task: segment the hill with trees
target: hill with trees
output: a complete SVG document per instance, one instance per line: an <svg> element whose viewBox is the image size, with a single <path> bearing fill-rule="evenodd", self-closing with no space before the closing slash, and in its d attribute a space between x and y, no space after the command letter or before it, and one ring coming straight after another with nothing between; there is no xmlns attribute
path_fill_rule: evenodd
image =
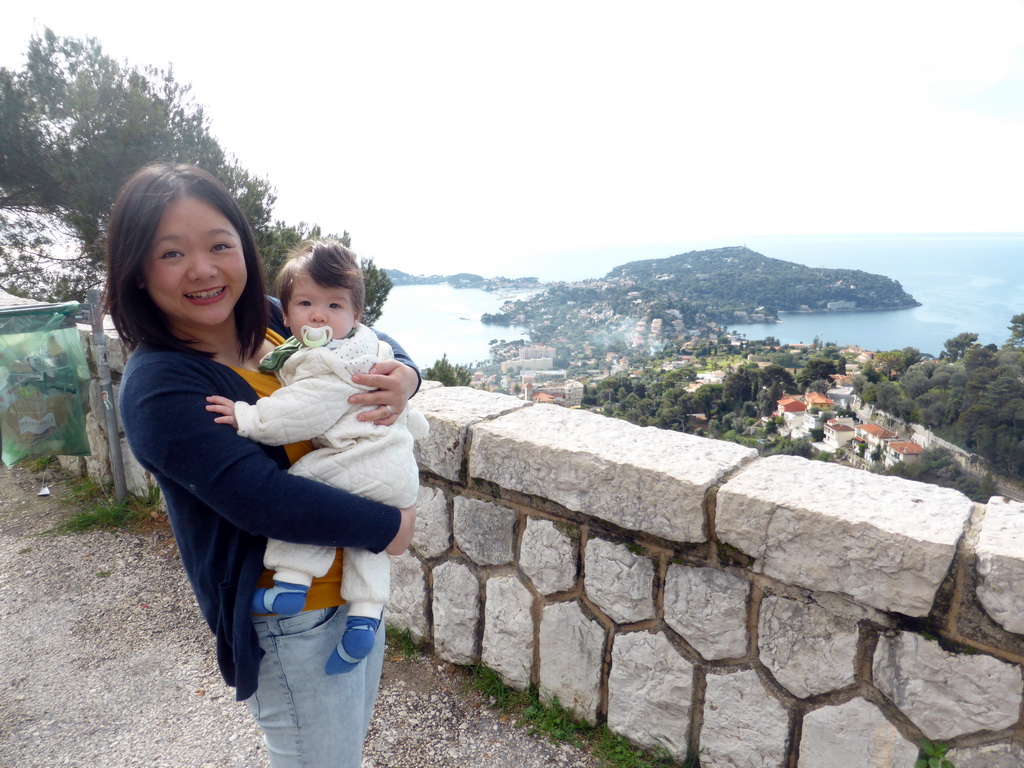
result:
<svg viewBox="0 0 1024 768"><path fill-rule="evenodd" d="M664 302L701 302L716 310L753 312L759 309L770 316L780 312L811 311L827 311L830 304L848 305L843 308L860 310L903 309L920 305L898 282L886 277L854 269L810 267L764 256L745 247L731 247L700 251L695 251L666 258L631 262L615 268L604 278L641 291L641 295L654 294Z"/></svg>
<svg viewBox="0 0 1024 768"><path fill-rule="evenodd" d="M939 360L919 359L908 364L900 350L876 355L871 366L854 379L855 390L863 400L901 419L923 425L942 437L981 456L1001 474L1016 479L1024 478L1024 313L1013 317L1009 326L1011 334L1002 347L977 344L978 334L965 333L949 339Z"/></svg>

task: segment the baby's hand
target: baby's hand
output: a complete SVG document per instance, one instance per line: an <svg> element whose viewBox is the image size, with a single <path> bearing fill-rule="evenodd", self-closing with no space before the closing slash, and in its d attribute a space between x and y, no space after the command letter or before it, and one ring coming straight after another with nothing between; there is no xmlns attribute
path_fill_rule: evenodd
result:
<svg viewBox="0 0 1024 768"><path fill-rule="evenodd" d="M226 424L237 430L238 426L235 417L235 403L229 399L219 396L207 396L208 404L205 409L211 412L222 414L213 421L220 424Z"/></svg>

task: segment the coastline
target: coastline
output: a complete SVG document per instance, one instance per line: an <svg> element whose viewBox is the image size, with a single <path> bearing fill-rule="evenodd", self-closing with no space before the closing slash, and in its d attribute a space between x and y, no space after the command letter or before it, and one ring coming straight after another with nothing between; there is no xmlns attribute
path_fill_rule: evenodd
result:
<svg viewBox="0 0 1024 768"><path fill-rule="evenodd" d="M825 314L836 314L866 312L900 311L909 310L924 306L921 302L915 301L914 303L903 306L895 307L859 307L843 309L817 309L795 310L778 310L777 315L790 315L797 314L802 315Z"/></svg>
<svg viewBox="0 0 1024 768"><path fill-rule="evenodd" d="M731 238L769 257L810 266L853 267L895 279L915 301L895 309L884 308L779 312L774 322L725 322L728 329L752 337L770 335L785 343L809 343L814 339L878 350L914 348L938 357L946 341L964 332L978 333L980 345L1005 343L1011 318L1024 310L1024 233L998 233L912 234L884 235L787 236ZM528 285L528 291L548 289L552 284L589 281L624 262L722 245L709 242L644 247L634 246L566 254L538 263L503 265L503 271L514 269L537 276L539 282ZM482 312L496 312L501 302L521 296L520 287L507 278L487 290L457 292L449 285L433 294L425 285L422 299L411 289L407 301L419 303L418 315L400 323L379 325L400 335L409 327L413 336L421 333L425 310L435 317L435 308L455 297L461 306L471 303L481 308L473 314L461 310L458 315L478 318ZM488 357L488 340L495 336L517 338L526 331L495 326L481 333L474 345L461 336L462 330L449 331L444 317L434 333L449 335L431 346L453 350L459 344L461 363ZM394 305L402 303L398 296L385 308L385 317ZM433 349L423 348L429 363ZM476 325L462 320L458 326Z"/></svg>

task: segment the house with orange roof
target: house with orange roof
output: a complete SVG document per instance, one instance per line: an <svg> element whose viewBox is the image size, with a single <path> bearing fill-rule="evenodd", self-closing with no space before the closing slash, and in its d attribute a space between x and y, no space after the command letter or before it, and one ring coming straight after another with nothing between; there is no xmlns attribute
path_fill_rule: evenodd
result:
<svg viewBox="0 0 1024 768"><path fill-rule="evenodd" d="M924 447L912 441L905 441L893 440L886 444L884 458L886 466L891 466L897 463L912 464L920 461L925 450Z"/></svg>
<svg viewBox="0 0 1024 768"><path fill-rule="evenodd" d="M553 404L563 398L558 398L553 394L542 390L540 391L536 391L532 396L532 400L534 403Z"/></svg>
<svg viewBox="0 0 1024 768"><path fill-rule="evenodd" d="M857 426L855 430L855 436L864 442L874 447L882 447L886 443L897 438L898 434L873 423L867 422Z"/></svg>
<svg viewBox="0 0 1024 768"><path fill-rule="evenodd" d="M807 408L806 404L802 401L791 397L785 397L777 401L777 406L776 415L784 416L788 413L803 413Z"/></svg>
<svg viewBox="0 0 1024 768"><path fill-rule="evenodd" d="M827 409L834 407L834 401L825 395L817 392L811 391L806 394L805 399L806 407L811 408Z"/></svg>
<svg viewBox="0 0 1024 768"><path fill-rule="evenodd" d="M784 420L786 428L792 431L797 429L802 425L807 408L805 403L794 398L789 397L785 397L777 401L777 409L775 414L782 417Z"/></svg>

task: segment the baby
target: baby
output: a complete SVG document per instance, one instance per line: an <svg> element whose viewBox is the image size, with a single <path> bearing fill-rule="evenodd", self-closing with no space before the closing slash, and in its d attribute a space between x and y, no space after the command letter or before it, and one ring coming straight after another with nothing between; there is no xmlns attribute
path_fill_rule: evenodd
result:
<svg viewBox="0 0 1024 768"><path fill-rule="evenodd" d="M296 461L289 471L401 509L415 505L420 477L413 453L413 441L427 435L427 421L419 412L406 409L390 427L356 420L361 407L348 404L348 397L368 389L352 383L352 374L367 373L378 360L393 359L392 348L359 322L364 306L365 287L356 257L344 246L331 240L306 243L290 255L277 279L276 287L292 337L261 361L260 371L274 372L283 386L254 405L212 396L206 409L221 414L215 421L233 426L240 435L265 444L278 445L312 439L315 450ZM390 589L390 562L387 553L375 554L360 548L344 549L341 594L350 607L345 633L325 665L328 675L352 670L372 650ZM269 539L263 564L274 571L274 588L259 588L254 598L253 612L291 615L303 610L312 578L323 576L336 558L335 548L291 543Z"/></svg>

